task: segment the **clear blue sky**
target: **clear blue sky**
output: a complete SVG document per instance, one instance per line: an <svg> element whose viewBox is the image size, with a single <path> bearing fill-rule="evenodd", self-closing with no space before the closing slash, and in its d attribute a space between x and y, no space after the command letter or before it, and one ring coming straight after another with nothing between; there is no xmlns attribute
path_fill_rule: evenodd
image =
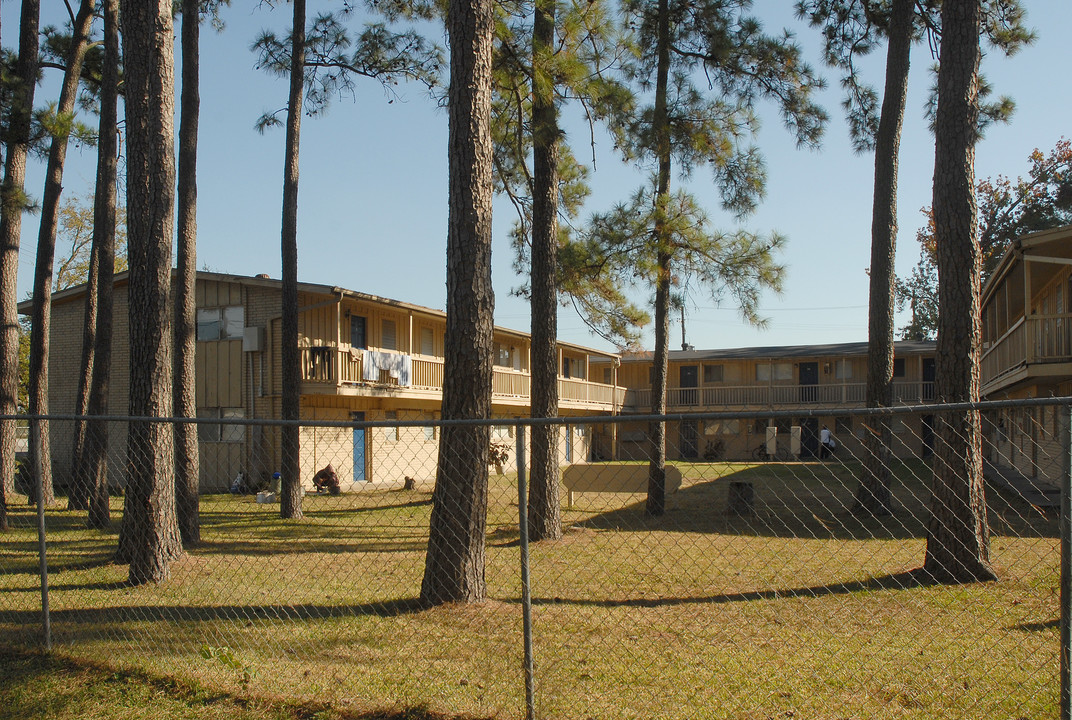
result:
<svg viewBox="0 0 1072 720"><path fill-rule="evenodd" d="M359 82L355 100L338 100L325 116L303 120L299 222L299 278L305 281L336 285L436 308L445 307L446 173L447 117L417 88L403 89L404 99L389 104L379 85ZM759 0L754 8L769 32L785 26L795 31L812 65L821 69L830 83L822 98L832 119L821 151L799 151L768 107L758 143L767 157L769 183L761 209L741 225L762 233L777 229L789 239L782 259L789 269L783 295L766 295L761 307L771 322L765 331L746 326L733 306L718 307L702 294L688 310L687 341L699 348L863 341L867 338L867 301L873 156L853 154L840 108L841 94L836 74L822 67L815 33L793 17L789 0ZM258 135L252 127L259 114L285 105L286 83L256 70L249 46L261 28L287 29L287 5L273 13L241 0L225 11L226 29L220 34L203 27L198 226L198 265L216 272L279 275L283 131ZM983 71L998 92L1013 96L1018 108L1011 125L992 127L977 148L976 177L1025 174L1032 149L1050 150L1061 136L1072 136L1072 99L1063 80L1072 59L1067 39L1072 27L1072 4L1066 0L1023 0L1038 41L1011 59L993 51L984 58ZM933 142L922 115L933 60L926 45L915 47L900 168L898 272L907 274L919 255L914 233L922 222L921 208L930 204ZM508 236L513 210L506 201L495 205L494 275L497 324L527 330L528 305L509 293L520 281L514 274ZM601 211L624 199L643 182L646 171L623 165L606 142L596 142L597 168L590 180L594 192L586 212ZM83 196L92 192L94 156L89 149L71 151L64 192ZM31 289L36 242L36 218L26 217L20 259L20 298ZM560 338L609 350L568 307L559 314ZM700 172L689 183L722 227L735 222L720 212L711 179ZM16 37L19 2L3 0L2 44L12 46ZM579 124L568 133L582 157L589 157L587 132ZM30 167L28 191L40 198L43 176L41 164ZM62 23L60 0L44 0L45 22ZM869 65L870 78L881 90L884 48ZM53 76L38 94L40 101L56 96ZM672 349L681 342L676 319L671 331ZM309 15L331 3L311 0ZM644 344L653 345L650 329Z"/></svg>

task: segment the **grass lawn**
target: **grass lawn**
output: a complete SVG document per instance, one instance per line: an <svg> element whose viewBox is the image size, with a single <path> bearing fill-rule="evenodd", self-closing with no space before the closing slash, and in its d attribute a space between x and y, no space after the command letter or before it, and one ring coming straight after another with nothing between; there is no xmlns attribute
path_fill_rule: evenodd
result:
<svg viewBox="0 0 1072 720"><path fill-rule="evenodd" d="M1055 517L993 490L988 493L993 559L1002 579L995 583L939 587L916 572L924 556L928 472L921 462L896 467L896 514L880 521L850 514L857 467L851 464L678 464L686 480L661 519L644 518L642 496L585 493L564 513L565 538L531 547L537 709L541 718L1040 718L1057 716L1059 547ZM110 563L119 521L106 533L84 530L81 517L59 509L48 512L52 624L59 659L90 660L117 672L181 683L187 693L291 712L295 706L370 718L419 708L461 717L522 717L524 709L516 477L491 478L486 566L489 600L481 606L418 607L431 502L429 487L306 497L302 521L281 521L277 505L258 505L250 497L208 496L201 500L203 543L172 565L172 579L159 586L129 588L124 567ZM18 506L0 552L0 632L14 644L33 644L41 631L34 515ZM757 514L738 518L724 513L729 481L753 483Z"/></svg>

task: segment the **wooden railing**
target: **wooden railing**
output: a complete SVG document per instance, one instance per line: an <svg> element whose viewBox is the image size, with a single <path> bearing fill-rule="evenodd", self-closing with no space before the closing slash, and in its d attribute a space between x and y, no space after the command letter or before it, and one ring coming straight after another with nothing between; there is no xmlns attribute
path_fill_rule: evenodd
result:
<svg viewBox="0 0 1072 720"><path fill-rule="evenodd" d="M706 410L730 407L772 407L838 405L862 405L866 399L866 386L862 383L842 383L823 385L789 385L727 386L696 388L669 388L667 392L667 408L675 410ZM892 402L899 404L911 404L933 400L934 393L933 382L895 381L892 387ZM651 390L647 389L627 390L625 407L630 410L644 410L651 408Z"/></svg>
<svg viewBox="0 0 1072 720"><path fill-rule="evenodd" d="M363 380L363 353L346 350L337 351L332 347L300 347L302 377L305 382L345 386L356 386L370 381ZM625 403L626 393L625 388L580 380L559 378L559 401L619 408ZM531 391L531 375L496 367L493 371L493 397L501 399L528 399ZM411 357L410 387L419 390L442 391L444 370L443 360L420 357ZM374 385L398 385L398 380L381 371Z"/></svg>
<svg viewBox="0 0 1072 720"><path fill-rule="evenodd" d="M1033 315L1019 320L984 352L982 359L981 378L984 385L1014 370L1032 363L1059 362L1072 361L1072 314L1057 315Z"/></svg>

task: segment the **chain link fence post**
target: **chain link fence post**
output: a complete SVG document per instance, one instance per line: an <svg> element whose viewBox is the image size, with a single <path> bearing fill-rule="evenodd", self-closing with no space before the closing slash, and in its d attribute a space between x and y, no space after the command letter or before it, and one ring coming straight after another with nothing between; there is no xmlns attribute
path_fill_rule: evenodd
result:
<svg viewBox="0 0 1072 720"><path fill-rule="evenodd" d="M34 451L36 459L34 466L34 485L36 489L39 556L42 620L43 644L46 652L52 652L52 639L49 600L48 573L46 551L46 531L45 514L43 493L44 489L42 464L43 450L42 434L39 429L36 433L30 433L34 440Z"/></svg>
<svg viewBox="0 0 1072 720"><path fill-rule="evenodd" d="M1063 424L1063 469L1061 481L1060 509L1059 518L1061 558L1060 593L1060 712L1061 720L1072 720L1072 506L1072 438L1072 406L1066 404L1061 408Z"/></svg>
<svg viewBox="0 0 1072 720"><path fill-rule="evenodd" d="M529 568L529 539L527 517L527 500L525 448L525 426L518 425L515 432L516 436L517 475L519 519L519 541L521 561L521 587L523 612L524 662L526 700L526 720L535 720L534 675L534 667L532 633L532 611Z"/></svg>

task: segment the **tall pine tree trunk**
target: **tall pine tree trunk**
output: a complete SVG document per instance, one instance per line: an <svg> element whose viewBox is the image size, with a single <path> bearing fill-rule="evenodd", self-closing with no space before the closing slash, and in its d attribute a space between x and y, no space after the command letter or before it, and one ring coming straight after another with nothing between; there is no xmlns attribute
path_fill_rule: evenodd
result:
<svg viewBox="0 0 1072 720"><path fill-rule="evenodd" d="M89 395L95 361L95 351L98 316L99 250L98 245L94 241L91 246L88 272L85 292L83 322L84 322L75 413L82 416L86 415L88 411ZM67 510L87 510L90 495L89 480L84 462L87 420L76 420L71 457L70 472L71 478Z"/></svg>
<svg viewBox="0 0 1072 720"><path fill-rule="evenodd" d="M183 0L181 40L182 58L182 78L178 164L177 272L175 311L174 409L175 417L196 418L195 366L196 346L196 215L197 195L196 169L199 109L199 0ZM178 423L175 428L176 474L176 504L179 526L184 546L190 547L200 542L199 517L199 453L196 424Z"/></svg>
<svg viewBox="0 0 1072 720"><path fill-rule="evenodd" d="M558 199L558 175L557 171L559 135L552 77L549 68L554 50L555 0L536 0L533 36L532 114L533 154L533 179L531 297L531 414L533 418L549 418L558 416L557 307L557 290L556 275L558 239L557 213ZM559 426L533 425L531 433L531 481L528 506L528 525L531 540L559 539L562 533L559 484L558 449Z"/></svg>
<svg viewBox="0 0 1072 720"><path fill-rule="evenodd" d="M10 94L10 114L5 171L0 193L0 414L13 415L17 409L19 374L18 362L19 338L17 283L22 214L26 206L25 183L26 161L29 148L31 119L38 67L39 42L38 37L40 0L22 0L19 36L19 50L16 68L17 83ZM14 491L16 431L16 420L2 420L0 424L0 530L7 530L7 502Z"/></svg>
<svg viewBox="0 0 1072 720"><path fill-rule="evenodd" d="M669 329L671 260L666 215L670 189L671 163L671 144L669 114L667 102L670 59L670 24L668 0L659 0L657 40L658 63L653 123L657 146L658 161L654 239L658 262L655 298L655 343L653 375L651 393L653 414L662 415L666 413L667 382L669 351ZM649 474L645 513L651 516L661 516L665 511L666 424L663 420L649 425Z"/></svg>
<svg viewBox="0 0 1072 720"><path fill-rule="evenodd" d="M34 280L29 369L29 402L31 415L45 415L49 412L48 381L51 299L58 212L69 132L62 130L51 140L41 210ZM66 65L56 112L58 117L70 115L74 110L82 67L93 17L94 0L82 0L73 23L71 43L66 58ZM35 475L40 477L42 502L49 505L55 502L53 484L49 424L44 420L33 420L31 425L30 456Z"/></svg>
<svg viewBox="0 0 1072 720"><path fill-rule="evenodd" d="M945 0L942 7L942 33L935 128L936 148L933 195L933 207L939 278L939 322L936 355L936 391L944 402L978 402L979 396L980 308L980 273L981 263L974 184L974 146L977 138L979 45L981 0ZM989 558L989 539L982 471L980 414L976 410L939 413L934 461L931 513L928 529L925 569L939 581L964 582L997 579Z"/></svg>
<svg viewBox="0 0 1072 720"><path fill-rule="evenodd" d="M294 0L289 102L287 118L281 242L282 276L281 301L282 324L281 353L282 391L281 405L282 419L296 423L300 416L300 402L301 380L298 339L297 254L297 223L300 131L305 52L305 29L306 7L305 0ZM302 518L300 467L299 456L300 428L295 424L281 427L282 476L281 495L281 518L295 519Z"/></svg>
<svg viewBox="0 0 1072 720"><path fill-rule="evenodd" d="M114 274L117 195L116 179L118 151L117 113L119 54L118 0L103 0L105 58L102 72L93 238L99 268L96 343L94 351L94 368L88 402L88 415L93 416L107 416L113 330L113 280ZM92 528L106 528L110 520L108 480L108 427L105 421L97 420L87 424L82 458L90 490L87 525Z"/></svg>
<svg viewBox="0 0 1072 720"><path fill-rule="evenodd" d="M899 146L906 102L914 15L914 0L894 0L889 28L885 86L880 120L876 138L870 278L868 364L866 390L866 405L871 408L890 407L893 364L895 258L897 227L897 198ZM889 420L882 416L875 416L877 430L868 434L865 440L864 461L856 501L856 510L865 514L886 515L892 511L889 462L892 436Z"/></svg>
<svg viewBox="0 0 1072 720"><path fill-rule="evenodd" d="M174 94L172 1L123 0L122 9L126 81L128 248L129 257L130 393L129 414L136 417L167 417L172 409L172 314L169 300L175 190L174 134L173 129ZM174 433L171 424L143 420L130 422L128 433L127 489L122 529L130 563L129 578L132 585L167 580L171 561L183 551L175 514Z"/></svg>
<svg viewBox="0 0 1072 720"><path fill-rule="evenodd" d="M448 157L449 179L449 210L447 256L447 307L442 414L444 419L489 419L491 413L494 299L491 272L492 206L491 78L494 14L492 0L450 1L447 18L450 48L449 123ZM424 603L481 602L487 593L484 572L488 476L489 426L444 426L441 436L426 564L421 591Z"/></svg>

